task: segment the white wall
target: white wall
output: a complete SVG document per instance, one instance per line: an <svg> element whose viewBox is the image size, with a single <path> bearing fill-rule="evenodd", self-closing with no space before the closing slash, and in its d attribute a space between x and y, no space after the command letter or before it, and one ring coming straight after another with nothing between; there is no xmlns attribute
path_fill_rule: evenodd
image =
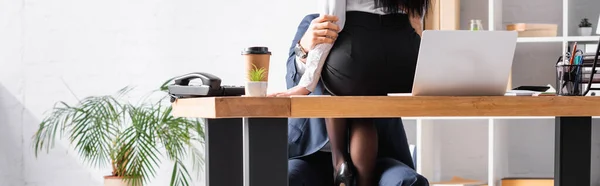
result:
<svg viewBox="0 0 600 186"><path fill-rule="evenodd" d="M289 0L213 1L208 4L202 1L180 0L163 1L159 0L106 0L102 1L82 0L0 0L0 186L12 186L101 185L101 176L109 173L104 170L90 169L80 163L74 153L68 153L66 145L60 145L49 154L35 159L32 153L30 139L44 113L57 101L67 101L72 103L76 100L71 91L79 97L112 93L125 85L137 85L140 94L154 89L167 78L193 71L211 72L223 78L225 84L242 84L240 48L253 45L268 45L273 52L271 78L271 91L284 89L284 62L298 23L305 14L316 12L314 1ZM444 121L438 130L444 131L440 137L440 148L441 158L439 177L446 179L456 175L481 179L487 179L487 125L480 125L471 121ZM553 122L549 120L523 120L507 122L506 133L509 163L508 176L553 176ZM518 75L514 77L515 84L544 84L553 81L551 62L560 54L560 47L552 44L520 44L515 61ZM560 0L530 0L526 2L517 0L505 0L503 21L546 21L560 23L560 15L552 13L561 10ZM462 0L462 28L468 28L468 20L476 18L487 20L487 2L480 0ZM163 173L152 185L166 185L169 175ZM595 165L598 165L600 140L595 135ZM410 140L414 141L414 123L406 125ZM600 185L600 179L596 175L594 185ZM522 73L536 68L535 73ZM546 56L543 60L537 56ZM540 5L547 6L541 10Z"/></svg>
<svg viewBox="0 0 600 186"><path fill-rule="evenodd" d="M296 0L211 1L183 0L102 0L0 0L0 186L14 186L101 185L101 177L109 171L91 169L79 162L75 153L68 153L66 145L59 145L49 154L35 159L32 153L31 138L45 111L49 110L55 102L64 100L73 104L76 100L69 89L79 98L93 95L110 94L127 85L137 85L140 95L156 88L165 80L174 76L196 71L210 72L223 78L225 84L242 84L241 63L240 51L244 47L255 45L269 46L273 53L271 78L271 90L285 90L284 69L290 45L298 24L305 15L316 11L316 1ZM168 185L169 172L165 172L152 185L161 186Z"/></svg>

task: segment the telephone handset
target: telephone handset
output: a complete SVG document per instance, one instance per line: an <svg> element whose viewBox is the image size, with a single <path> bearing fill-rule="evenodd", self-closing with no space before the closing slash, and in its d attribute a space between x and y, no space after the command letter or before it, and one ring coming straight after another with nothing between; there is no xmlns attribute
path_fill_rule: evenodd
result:
<svg viewBox="0 0 600 186"><path fill-rule="evenodd" d="M168 85L168 89L169 93L172 97L171 102L178 98L193 97L203 97L226 96L239 96L244 95L245 91L243 86L221 86L221 79L218 77L209 73L199 72L195 72L187 74L174 78L174 84ZM193 81L197 79L201 81L197 83Z"/></svg>
<svg viewBox="0 0 600 186"><path fill-rule="evenodd" d="M190 73L179 77L174 79L174 81L175 85L188 86L190 86L190 81L194 80L195 79L200 79L202 83L201 85L205 85L209 86L209 88L215 89L219 88L221 83L221 79L214 75L207 73L199 72L195 72L197 73Z"/></svg>

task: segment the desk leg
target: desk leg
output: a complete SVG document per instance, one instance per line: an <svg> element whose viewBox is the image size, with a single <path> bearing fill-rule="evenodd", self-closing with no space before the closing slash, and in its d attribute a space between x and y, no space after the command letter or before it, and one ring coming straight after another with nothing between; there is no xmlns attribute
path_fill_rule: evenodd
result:
<svg viewBox="0 0 600 186"><path fill-rule="evenodd" d="M243 182L243 163L242 154L243 150L242 135L242 121L241 117L236 119L206 119L205 126L205 151L206 157L205 162L206 170L205 168L207 186L242 186Z"/></svg>
<svg viewBox="0 0 600 186"><path fill-rule="evenodd" d="M284 186L288 185L287 173L288 169L287 162L288 158L287 139L287 118L250 118L244 120L243 130L244 142L244 186Z"/></svg>
<svg viewBox="0 0 600 186"><path fill-rule="evenodd" d="M556 117L555 122L555 166L554 170L555 186L591 186L591 157L592 121L591 117Z"/></svg>

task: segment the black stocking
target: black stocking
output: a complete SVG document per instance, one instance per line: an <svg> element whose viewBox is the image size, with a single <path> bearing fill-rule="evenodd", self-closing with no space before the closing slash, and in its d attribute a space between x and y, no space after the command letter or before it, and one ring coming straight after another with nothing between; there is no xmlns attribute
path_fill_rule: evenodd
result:
<svg viewBox="0 0 600 186"><path fill-rule="evenodd" d="M341 164L346 161L350 162L355 166L357 173L357 182L358 186L372 186L374 182L373 177L378 149L377 132L372 119L350 119L328 118L326 121L326 126L331 146L333 165L336 172ZM351 137L347 137L349 133Z"/></svg>

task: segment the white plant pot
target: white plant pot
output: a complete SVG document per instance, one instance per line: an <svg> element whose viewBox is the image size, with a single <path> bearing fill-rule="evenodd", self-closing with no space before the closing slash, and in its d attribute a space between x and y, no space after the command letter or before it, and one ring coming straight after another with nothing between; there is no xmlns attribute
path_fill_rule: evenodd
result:
<svg viewBox="0 0 600 186"><path fill-rule="evenodd" d="M268 82L264 81L250 81L252 82L247 82L245 88L245 96L256 97L266 97L267 94Z"/></svg>
<svg viewBox="0 0 600 186"><path fill-rule="evenodd" d="M592 27L579 27L579 32L580 36L591 36L592 32L593 28L592 30Z"/></svg>
<svg viewBox="0 0 600 186"><path fill-rule="evenodd" d="M104 186L131 186L131 185L124 181L121 177L111 176L105 176L104 179Z"/></svg>

